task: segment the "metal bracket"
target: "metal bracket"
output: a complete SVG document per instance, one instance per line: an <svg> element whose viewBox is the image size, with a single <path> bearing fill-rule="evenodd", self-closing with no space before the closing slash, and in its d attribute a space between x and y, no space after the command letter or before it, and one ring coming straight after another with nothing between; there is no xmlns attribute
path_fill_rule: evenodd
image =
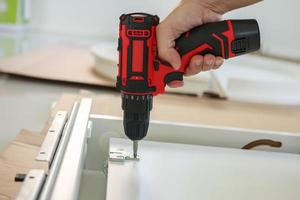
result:
<svg viewBox="0 0 300 200"><path fill-rule="evenodd" d="M67 120L67 112L65 111L58 111L56 114L54 119L49 129L38 154L36 158L36 160L41 161L47 161L48 163L48 168L49 168L51 164L60 139L66 122Z"/></svg>
<svg viewBox="0 0 300 200"><path fill-rule="evenodd" d="M90 139L91 138L92 132L93 122L90 120L89 119L87 126L87 130L86 128L87 132L86 135L87 135L87 139Z"/></svg>
<svg viewBox="0 0 300 200"><path fill-rule="evenodd" d="M139 157L134 158L133 155L130 154L123 149L118 149L110 151L109 156L109 161L114 162L123 162L127 160L139 161Z"/></svg>
<svg viewBox="0 0 300 200"><path fill-rule="evenodd" d="M58 175L60 166L63 159L64 153L68 143L70 135L74 125L75 119L77 115L79 106L78 102L74 102L72 109L69 115L64 129L60 140L56 150L55 155L51 164L51 167L48 173L47 178L44 185L38 200L46 200L50 199L51 194L53 187L54 187L57 176Z"/></svg>
<svg viewBox="0 0 300 200"><path fill-rule="evenodd" d="M16 198L16 200L34 200L38 199L39 194L45 180L46 176L46 174L44 170L34 169L29 171L19 192Z"/></svg>

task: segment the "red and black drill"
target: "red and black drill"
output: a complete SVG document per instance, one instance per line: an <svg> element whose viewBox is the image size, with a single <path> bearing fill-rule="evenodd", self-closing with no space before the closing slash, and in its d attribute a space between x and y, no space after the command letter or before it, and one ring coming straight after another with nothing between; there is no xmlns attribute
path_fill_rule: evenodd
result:
<svg viewBox="0 0 300 200"><path fill-rule="evenodd" d="M159 23L159 16L142 13L131 13L120 16L119 36L118 45L119 56L118 73L116 87L121 92L122 104L122 108L124 112L123 124L125 133L133 142L134 156L136 159L137 153L138 141L144 138L147 134L152 106L153 96L164 93L164 89L167 83L174 80L183 80L183 74L191 59L194 55L199 54L204 55L209 53L217 56L221 56L226 59L252 52L260 49L260 37L259 28L256 20L252 19L246 20L229 20L206 24L195 28L181 35L176 41L175 47L181 56L181 66L177 71L168 63L159 59L157 52L156 28Z"/></svg>

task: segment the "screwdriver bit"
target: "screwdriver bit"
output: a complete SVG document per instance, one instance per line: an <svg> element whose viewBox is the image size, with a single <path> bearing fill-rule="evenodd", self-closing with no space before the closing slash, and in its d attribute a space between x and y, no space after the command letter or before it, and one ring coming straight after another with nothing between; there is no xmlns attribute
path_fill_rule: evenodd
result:
<svg viewBox="0 0 300 200"><path fill-rule="evenodd" d="M138 145L138 141L136 140L134 141L133 142L133 155L136 160L137 157Z"/></svg>

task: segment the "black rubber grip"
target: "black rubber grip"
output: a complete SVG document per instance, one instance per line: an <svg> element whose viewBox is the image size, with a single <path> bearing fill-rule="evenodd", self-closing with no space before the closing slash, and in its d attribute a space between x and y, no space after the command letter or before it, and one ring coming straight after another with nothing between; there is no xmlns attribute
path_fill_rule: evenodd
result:
<svg viewBox="0 0 300 200"><path fill-rule="evenodd" d="M225 58L234 57L229 55L234 53L234 56L240 55L254 51L260 48L260 41L259 28L256 20L251 19L249 20L229 20L217 22L205 24L195 28L181 35L176 41L176 48L181 56L183 56L199 47L204 44L208 45L212 48L203 49L200 54L204 55L208 53L212 54L216 56L221 56ZM229 31L230 36L230 29L233 34L233 38L229 38L225 33ZM231 26L228 26L230 22ZM221 52L223 47L223 53Z"/></svg>
<svg viewBox="0 0 300 200"><path fill-rule="evenodd" d="M252 19L246 20L229 20L205 24L195 28L183 34L175 41L176 43L175 47L179 53L181 57L181 65L180 69L170 73L165 77L165 84L171 81L178 80L182 80L183 74L186 68L189 64L191 58L195 55L200 54L200 55L211 54L225 58L225 59L241 55L255 51L260 48L260 36L258 24L256 20Z"/></svg>

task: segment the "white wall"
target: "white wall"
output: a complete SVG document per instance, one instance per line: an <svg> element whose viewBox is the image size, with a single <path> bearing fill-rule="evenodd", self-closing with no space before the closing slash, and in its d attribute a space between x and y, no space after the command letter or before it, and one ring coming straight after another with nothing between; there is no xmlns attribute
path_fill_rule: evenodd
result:
<svg viewBox="0 0 300 200"><path fill-rule="evenodd" d="M61 32L75 34L109 37L117 35L118 30L119 16L124 13L137 12L145 12L158 14L161 17L165 17L177 4L178 0L106 0L108 1L100 0L33 0L33 13L32 26L39 29L56 32Z"/></svg>
<svg viewBox="0 0 300 200"><path fill-rule="evenodd" d="M33 0L33 12L32 27L43 30L59 33L77 34L81 35L98 36L107 38L112 37L116 37L118 26L118 17L123 13L141 11L158 14L163 19L177 4L179 0L88 0ZM259 20L261 32L263 52L276 55L295 58L300 60L300 25L300 0L266 0L256 5L237 10L225 15L226 18L255 18Z"/></svg>

